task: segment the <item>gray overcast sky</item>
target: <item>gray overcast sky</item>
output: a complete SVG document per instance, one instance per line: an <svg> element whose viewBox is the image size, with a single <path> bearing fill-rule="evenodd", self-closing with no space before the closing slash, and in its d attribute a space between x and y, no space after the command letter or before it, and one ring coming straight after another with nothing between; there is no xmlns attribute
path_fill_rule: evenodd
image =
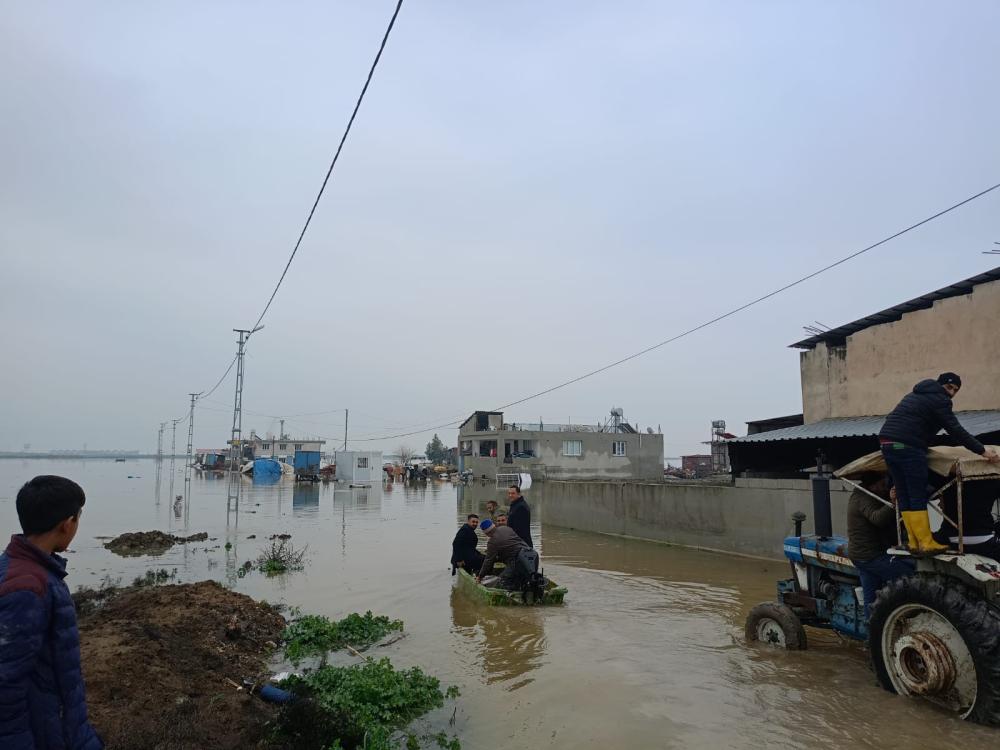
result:
<svg viewBox="0 0 1000 750"><path fill-rule="evenodd" d="M246 362L245 410L269 415L309 414L288 422L290 432L340 436L343 416L315 413L350 407L353 436L380 435L504 404L669 337L1000 181L999 3L993 2L444 2L407 0L324 202ZM394 4L390 2L7 3L0 19L0 313L3 317L0 446L154 448L157 422L185 413L188 391L209 388L235 353L234 327L252 324L273 288L334 150ZM981 252L1000 239L1000 195L995 194L734 318L602 375L509 411L512 420L595 421L616 405L641 426L662 424L668 456L698 451L712 419L723 418L741 435L744 421L800 411L797 353L788 348L815 319L835 326L994 266ZM228 436L231 379L196 413L196 445L222 445ZM245 429L277 430L271 418L247 415ZM430 434L404 441L422 449Z"/></svg>

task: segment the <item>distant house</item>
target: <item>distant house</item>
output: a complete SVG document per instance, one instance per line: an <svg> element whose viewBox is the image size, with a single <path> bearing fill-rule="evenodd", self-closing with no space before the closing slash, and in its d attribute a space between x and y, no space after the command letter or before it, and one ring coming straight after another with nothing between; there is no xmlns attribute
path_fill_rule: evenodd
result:
<svg viewBox="0 0 1000 750"><path fill-rule="evenodd" d="M657 432L641 432L623 419L619 408L605 424L578 424L505 422L502 412L476 411L459 428L459 468L492 479L498 474L530 473L535 481L550 479L645 479L663 481L663 435Z"/></svg>
<svg viewBox="0 0 1000 750"><path fill-rule="evenodd" d="M338 451L333 454L336 467L336 478L340 481L358 485L381 483L383 475L383 454L379 451Z"/></svg>
<svg viewBox="0 0 1000 750"><path fill-rule="evenodd" d="M321 453L326 440L317 439L281 437L264 437L254 434L249 442L252 448L254 458L273 458L294 466L296 453Z"/></svg>
<svg viewBox="0 0 1000 750"><path fill-rule="evenodd" d="M965 428L988 444L1000 441L1000 386L996 375L1000 352L1000 337L992 332L993 321L1000 319L1000 268L996 268L835 328L824 331L791 345L799 350L803 414L748 424L748 436L729 441L729 455L735 476L800 476L803 469L814 465L821 450L829 463L837 467L878 448L877 436L888 412L922 379L935 377L943 371L956 371L963 379L963 386L954 403L956 415ZM949 444L949 437L940 434L938 444ZM790 423L776 429L770 429L783 419Z"/></svg>

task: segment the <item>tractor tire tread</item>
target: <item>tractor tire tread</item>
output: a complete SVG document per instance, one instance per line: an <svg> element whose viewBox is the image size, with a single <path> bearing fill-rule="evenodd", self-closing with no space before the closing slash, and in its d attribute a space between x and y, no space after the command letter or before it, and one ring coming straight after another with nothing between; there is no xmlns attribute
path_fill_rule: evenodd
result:
<svg viewBox="0 0 1000 750"><path fill-rule="evenodd" d="M745 635L748 642L758 642L757 631L757 625L764 617L776 621L782 629L785 637L785 649L790 650L805 650L807 646L807 639L805 630L800 620L791 608L784 604L777 602L765 602L755 606L748 615L745 626Z"/></svg>

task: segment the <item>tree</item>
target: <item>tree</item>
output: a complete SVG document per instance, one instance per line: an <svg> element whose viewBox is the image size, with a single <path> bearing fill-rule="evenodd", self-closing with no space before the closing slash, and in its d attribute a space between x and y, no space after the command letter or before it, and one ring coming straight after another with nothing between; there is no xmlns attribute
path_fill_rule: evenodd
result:
<svg viewBox="0 0 1000 750"><path fill-rule="evenodd" d="M408 446L401 444L397 449L396 453L399 455L400 464L404 466L408 464L415 454L413 450Z"/></svg>
<svg viewBox="0 0 1000 750"><path fill-rule="evenodd" d="M428 459L436 464L445 464L449 462L451 457L449 448L444 444L435 432L432 440L426 445L426 454Z"/></svg>

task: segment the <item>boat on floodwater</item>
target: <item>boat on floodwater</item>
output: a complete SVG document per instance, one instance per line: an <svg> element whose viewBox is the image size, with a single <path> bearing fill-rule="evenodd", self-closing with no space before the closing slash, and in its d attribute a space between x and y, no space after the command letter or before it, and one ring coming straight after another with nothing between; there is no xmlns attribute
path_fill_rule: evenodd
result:
<svg viewBox="0 0 1000 750"><path fill-rule="evenodd" d="M567 589L559 586L550 579L546 578L544 593L540 600L532 601L526 601L521 591L513 591L497 588L488 587L476 582L475 578L463 568L457 568L457 588L467 595L492 606L559 605L563 603Z"/></svg>

